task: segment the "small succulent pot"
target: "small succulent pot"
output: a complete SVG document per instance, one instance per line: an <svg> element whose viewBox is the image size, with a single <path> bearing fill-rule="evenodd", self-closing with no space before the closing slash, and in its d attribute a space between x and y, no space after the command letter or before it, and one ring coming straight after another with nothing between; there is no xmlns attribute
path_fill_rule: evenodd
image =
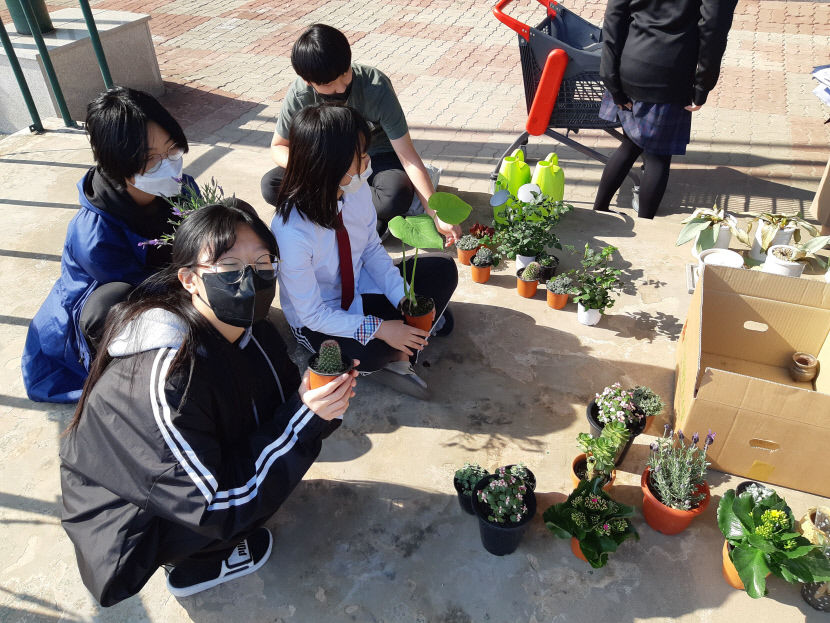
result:
<svg viewBox="0 0 830 623"><path fill-rule="evenodd" d="M706 497L694 508L689 510L681 510L669 507L662 503L651 489L649 481L651 470L647 467L644 471L641 478L641 489L643 493L643 514L648 525L658 532L669 535L677 534L688 528L693 519L705 511L710 500L710 491L707 483L702 483L695 493L704 493Z"/></svg>
<svg viewBox="0 0 830 623"><path fill-rule="evenodd" d="M522 279L521 275L524 269L517 270L517 291L519 295L525 298L533 298L538 290L538 285L539 281L538 278L533 280L526 280Z"/></svg>
<svg viewBox="0 0 830 623"><path fill-rule="evenodd" d="M567 304L569 299L569 294L555 294L549 290L547 290L547 303L550 308L560 310L564 308Z"/></svg>
<svg viewBox="0 0 830 623"><path fill-rule="evenodd" d="M408 300L405 300L402 306L404 318L407 325L415 327L425 331L430 331L436 316L436 311L434 302L431 298L416 296L418 310L422 313L409 313L409 309ZM428 312L423 310L428 308Z"/></svg>
<svg viewBox="0 0 830 623"><path fill-rule="evenodd" d="M814 380L818 373L819 369L819 363L816 357L808 353L802 352L795 352L792 357L792 362L789 371L791 378L797 382L810 382Z"/></svg>
<svg viewBox="0 0 830 623"><path fill-rule="evenodd" d="M480 267L473 264L471 264L471 275L473 282L482 284L487 282L490 277L491 266L489 265Z"/></svg>
<svg viewBox="0 0 830 623"><path fill-rule="evenodd" d="M571 479L575 490L584 479L579 475L585 472L587 463L587 456L584 452L576 456L572 462ZM601 488L606 492L610 492L616 478L616 470L613 470L608 478L608 481Z"/></svg>
<svg viewBox="0 0 830 623"><path fill-rule="evenodd" d="M315 389L323 386L332 381L341 375L352 371L354 367L354 361L347 365L342 358L339 345L335 340L326 340L321 345L320 350L317 354L313 355L309 361L309 389ZM333 371L337 366L335 365L338 358L340 361L339 371ZM336 354L334 349L336 345Z"/></svg>
<svg viewBox="0 0 830 623"><path fill-rule="evenodd" d="M475 254L478 248L477 246L476 248L467 250L465 249L457 248L458 259L461 264L469 266L471 264L470 260Z"/></svg>

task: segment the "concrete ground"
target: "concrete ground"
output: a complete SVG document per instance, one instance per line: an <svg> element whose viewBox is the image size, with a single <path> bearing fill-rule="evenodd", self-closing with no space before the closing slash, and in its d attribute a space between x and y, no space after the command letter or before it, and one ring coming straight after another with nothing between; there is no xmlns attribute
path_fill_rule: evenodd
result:
<svg viewBox="0 0 830 623"><path fill-rule="evenodd" d="M589 210L602 166L545 138L530 141L529 160L557 150L567 177L567 198L578 208L560 224L563 242L617 245L626 288L597 328L577 324L574 304L559 312L546 308L542 290L530 301L514 294L511 266L497 271L487 285L473 284L465 268L453 304L457 325L451 337L432 340L420 370L436 395L430 403L417 402L363 380L342 428L326 442L319 461L269 525L276 537L273 557L260 572L198 596L177 600L169 595L158 572L138 596L110 609L99 609L81 583L71 545L59 526L58 444L73 407L28 402L18 368L27 325L57 278L64 231L78 204L75 184L92 161L84 134L50 119L46 135L17 134L0 141L0 203L4 216L0 239L0 450L5 458L0 464L0 621L416 621L420 622L513 621L820 621L823 616L802 602L797 588L772 578L769 597L758 602L726 586L720 575L721 537L714 518L717 498L741 479L712 471L713 503L688 531L673 537L657 534L637 516L640 543L627 542L604 569L591 570L545 529L538 515L516 554L496 559L481 548L475 520L459 510L450 478L465 460L489 467L524 461L537 475L540 511L570 490L568 471L590 397L608 383L648 384L672 402L675 344L689 307L684 270L690 249L674 247L680 220L694 208L719 203L734 211L808 209L828 154L827 110L811 94L810 69L830 57L830 4L740 0L717 90L695 118L689 154L677 159L664 205L655 221L638 221L630 210L631 186L622 188L619 214L597 215ZM487 220L488 174L526 119L516 37L490 15L489 2L469 5L448 0L281 1L277 0L104 0L92 6L148 12L167 93L163 101L180 120L193 144L184 169L204 183L211 177L270 216L258 192L260 176L270 167L267 147L283 93L294 77L287 57L292 42L303 26L320 20L342 28L352 41L355 59L377 65L392 77L423 159L443 167L442 188L463 195L476 209L469 222ZM643 435L622 464L614 496L640 507L639 478L652 437ZM824 499L779 487L798 517ZM567 5L578 14L599 24L605 4L580 0ZM533 23L541 21L543 9L526 0L510 12ZM576 138L607 153L614 141L587 130Z"/></svg>

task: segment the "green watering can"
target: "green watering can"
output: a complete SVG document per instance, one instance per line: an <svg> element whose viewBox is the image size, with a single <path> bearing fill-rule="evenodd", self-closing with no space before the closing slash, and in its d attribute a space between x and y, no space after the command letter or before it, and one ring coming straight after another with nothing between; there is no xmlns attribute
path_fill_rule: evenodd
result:
<svg viewBox="0 0 830 623"><path fill-rule="evenodd" d="M542 193L546 195L555 201L562 201L564 198L564 191L565 179L564 172L558 164L558 157L556 153L552 152L546 156L544 160L538 162L532 176L532 183L538 185Z"/></svg>
<svg viewBox="0 0 830 623"><path fill-rule="evenodd" d="M499 170L495 186L496 193L501 190L505 190L515 197L520 187L525 184L530 182L531 174L530 167L524 160L524 152L518 147L511 155L505 157ZM494 206L494 219L501 224L507 222L501 215L507 204L502 202L502 205Z"/></svg>

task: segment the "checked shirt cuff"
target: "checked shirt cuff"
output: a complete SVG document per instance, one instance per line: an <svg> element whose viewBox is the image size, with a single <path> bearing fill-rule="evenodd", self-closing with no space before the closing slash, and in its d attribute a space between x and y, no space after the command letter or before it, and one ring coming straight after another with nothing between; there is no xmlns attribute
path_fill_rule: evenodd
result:
<svg viewBox="0 0 830 623"><path fill-rule="evenodd" d="M369 315L364 317L363 321L354 334L353 337L364 346L371 340L382 322L382 319Z"/></svg>

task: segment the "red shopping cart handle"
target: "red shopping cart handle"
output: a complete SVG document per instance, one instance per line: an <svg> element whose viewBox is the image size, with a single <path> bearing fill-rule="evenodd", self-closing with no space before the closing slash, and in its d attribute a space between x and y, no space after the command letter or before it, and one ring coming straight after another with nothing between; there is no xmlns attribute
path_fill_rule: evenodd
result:
<svg viewBox="0 0 830 623"><path fill-rule="evenodd" d="M563 49L554 49L548 54L541 76L528 116L526 124L526 130L530 135L537 136L544 134L548 126L568 62L568 55Z"/></svg>
<svg viewBox="0 0 830 623"><path fill-rule="evenodd" d="M529 40L530 27L514 18L504 13L503 10L512 0L500 0L492 9L494 16L501 22L516 32L527 41ZM541 4L546 7L548 16L552 18L557 15L556 8L559 4L554 0L536 0Z"/></svg>

